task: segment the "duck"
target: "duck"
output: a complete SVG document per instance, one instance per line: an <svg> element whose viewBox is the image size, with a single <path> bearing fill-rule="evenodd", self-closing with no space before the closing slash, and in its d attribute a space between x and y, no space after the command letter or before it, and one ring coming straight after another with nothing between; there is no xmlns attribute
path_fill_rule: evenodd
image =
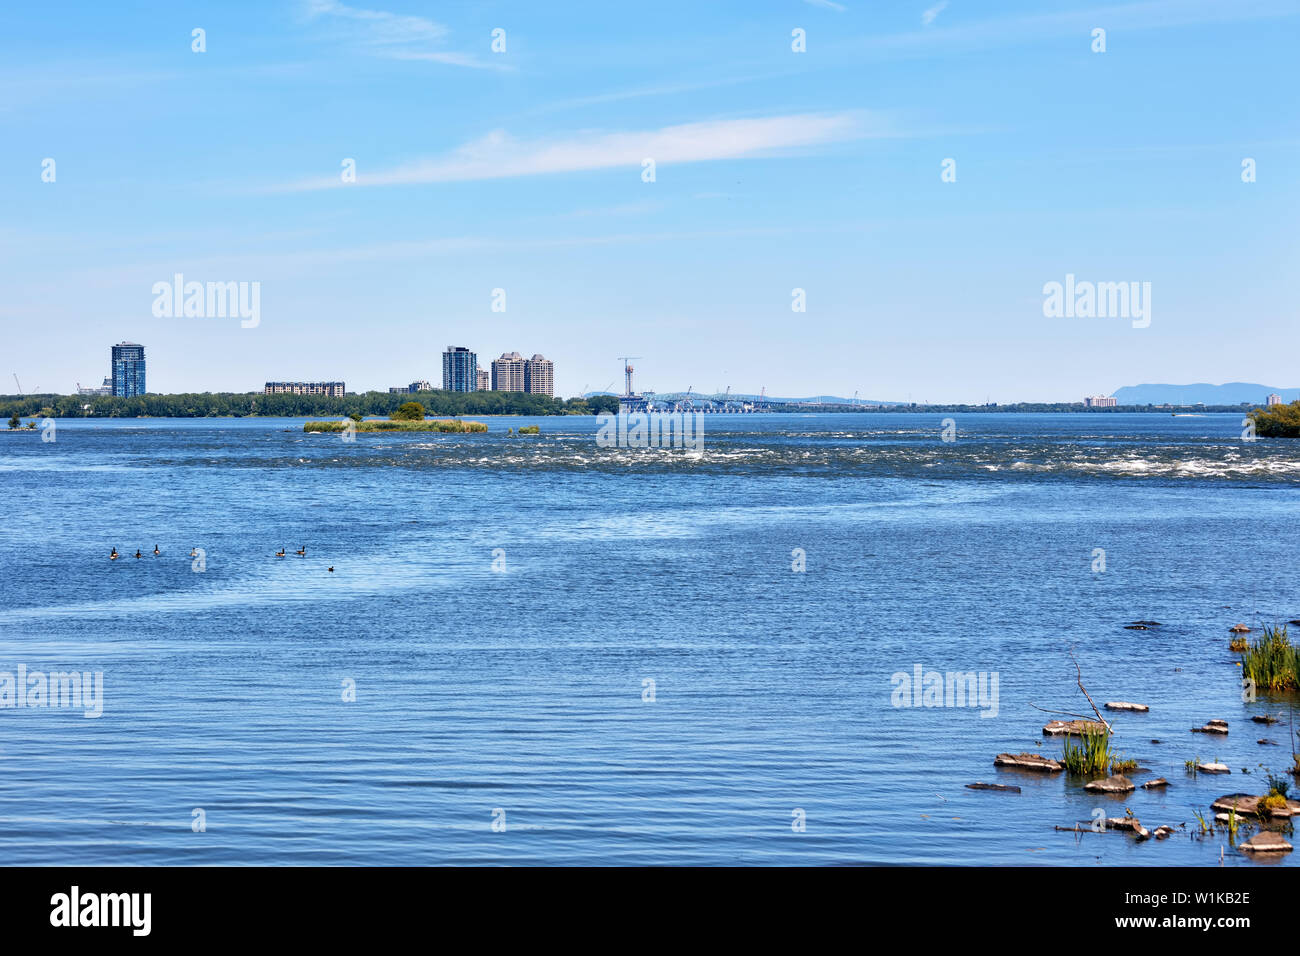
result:
<svg viewBox="0 0 1300 956"><path fill-rule="evenodd" d="M197 557L197 549L193 548L192 549L189 556L193 557Z"/></svg>
<svg viewBox="0 0 1300 956"><path fill-rule="evenodd" d="M334 570L335 570L333 566L331 566L327 568L328 573L329 572L334 572Z"/></svg>
<svg viewBox="0 0 1300 956"><path fill-rule="evenodd" d="M110 560L116 560L120 557L115 547L113 547L109 556Z"/></svg>
<svg viewBox="0 0 1300 956"><path fill-rule="evenodd" d="M153 553L156 557L157 556L161 553L158 546L156 544Z"/></svg>
<svg viewBox="0 0 1300 956"><path fill-rule="evenodd" d="M306 550L305 545L294 553L301 556L305 556Z"/></svg>
<svg viewBox="0 0 1300 956"><path fill-rule="evenodd" d="M142 554L138 548L137 551L134 556L136 559L142 558Z"/></svg>
<svg viewBox="0 0 1300 956"><path fill-rule="evenodd" d="M286 553L283 547L277 552L276 552L275 556L283 557Z"/></svg>

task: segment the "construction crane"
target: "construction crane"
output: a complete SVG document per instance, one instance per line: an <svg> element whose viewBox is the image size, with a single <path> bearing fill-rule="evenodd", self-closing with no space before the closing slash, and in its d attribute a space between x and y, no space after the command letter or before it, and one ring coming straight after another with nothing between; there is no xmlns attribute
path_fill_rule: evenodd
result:
<svg viewBox="0 0 1300 956"><path fill-rule="evenodd" d="M619 358L624 363L625 383L625 395L630 396L634 394L632 386L634 369L630 364L631 361L642 358L638 356L624 356Z"/></svg>

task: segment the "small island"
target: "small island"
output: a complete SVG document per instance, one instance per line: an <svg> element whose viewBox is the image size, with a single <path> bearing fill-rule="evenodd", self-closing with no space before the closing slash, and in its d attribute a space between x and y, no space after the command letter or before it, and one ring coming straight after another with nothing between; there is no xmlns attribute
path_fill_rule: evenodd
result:
<svg viewBox="0 0 1300 956"><path fill-rule="evenodd" d="M1249 416L1254 425L1257 437L1276 437L1295 438L1300 437L1300 400L1287 404L1278 404L1265 409L1254 409Z"/></svg>
<svg viewBox="0 0 1300 956"><path fill-rule="evenodd" d="M389 432L393 431L412 432L473 433L489 431L485 423L455 419L426 419L423 406L417 402L406 402L388 419L375 419L367 420L355 413L347 419L338 421L312 421L304 424L304 432L317 433L326 433L352 431L359 432Z"/></svg>

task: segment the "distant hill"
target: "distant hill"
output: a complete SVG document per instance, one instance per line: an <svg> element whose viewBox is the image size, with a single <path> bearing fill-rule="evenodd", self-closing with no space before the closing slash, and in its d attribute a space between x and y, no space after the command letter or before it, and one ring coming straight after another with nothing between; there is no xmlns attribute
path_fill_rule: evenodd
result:
<svg viewBox="0 0 1300 956"><path fill-rule="evenodd" d="M1243 403L1263 405L1269 394L1278 393L1286 403L1300 399L1300 388L1286 388L1250 383L1233 382L1220 385L1202 383L1182 385L1164 384L1146 384L1120 387L1112 395L1122 405L1168 404L1179 405L1193 405L1199 403L1210 405L1231 405Z"/></svg>

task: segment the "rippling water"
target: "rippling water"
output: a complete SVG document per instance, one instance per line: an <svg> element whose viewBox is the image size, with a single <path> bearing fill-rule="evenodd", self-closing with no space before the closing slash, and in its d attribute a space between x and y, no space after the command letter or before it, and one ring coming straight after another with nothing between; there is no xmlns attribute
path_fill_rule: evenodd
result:
<svg viewBox="0 0 1300 956"><path fill-rule="evenodd" d="M304 435L301 420L60 421L53 444L36 434L1 435L0 669L103 671L103 717L50 708L0 709L0 848L12 863L1060 863L1209 864L1256 865L1217 836L1135 844L1121 833L1072 835L1052 829L1131 807L1147 826L1189 824L1221 793L1263 791L1264 769L1290 765L1289 728L1251 724L1251 714L1284 713L1294 699L1242 702L1227 627L1300 618L1295 584L1300 442L1241 442L1239 415L956 415L957 441L940 441L941 415L707 416L704 452L597 448L593 418L491 419L489 435ZM1067 652L1074 646L1093 698L1147 702L1150 714L1116 716L1117 745L1171 788L1099 800L1074 780L1010 774L991 766L998 751L1059 751L1039 734L1048 710L1086 711ZM891 676L923 669L998 673L997 716L977 708L893 707ZM1232 776L1189 778L1182 766L1190 757L1227 762ZM1231 722L1227 739L1188 732L1213 717ZM1022 794L968 791L973 781L1018 783ZM517 424L540 424L540 437L507 437ZM1147 632L1123 629L1136 618L1163 622Z"/></svg>

